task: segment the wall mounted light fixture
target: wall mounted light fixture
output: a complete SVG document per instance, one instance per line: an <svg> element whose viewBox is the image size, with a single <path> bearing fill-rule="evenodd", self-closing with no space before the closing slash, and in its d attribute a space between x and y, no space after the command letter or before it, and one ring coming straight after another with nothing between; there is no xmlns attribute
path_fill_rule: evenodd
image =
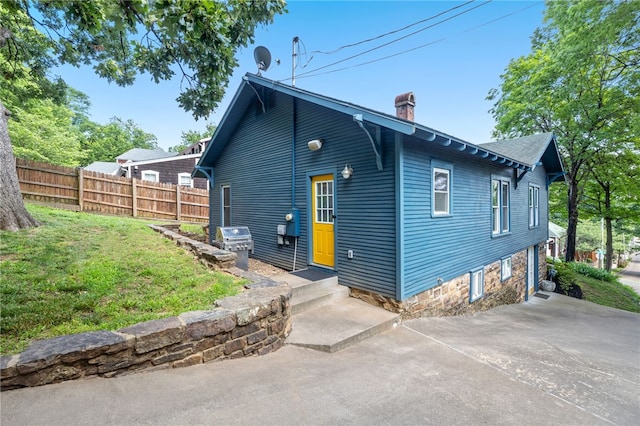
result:
<svg viewBox="0 0 640 426"><path fill-rule="evenodd" d="M345 180L350 178L352 176L353 172L353 170L351 166L347 163L341 173L343 178L345 179Z"/></svg>
<svg viewBox="0 0 640 426"><path fill-rule="evenodd" d="M324 142L323 139L316 139L308 142L308 146L309 150L314 151L320 150Z"/></svg>

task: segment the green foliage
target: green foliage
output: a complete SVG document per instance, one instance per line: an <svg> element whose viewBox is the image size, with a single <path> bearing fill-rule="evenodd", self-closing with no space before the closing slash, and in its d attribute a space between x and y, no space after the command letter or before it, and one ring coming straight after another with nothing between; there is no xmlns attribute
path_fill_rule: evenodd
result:
<svg viewBox="0 0 640 426"><path fill-rule="evenodd" d="M52 64L92 65L99 76L123 86L132 84L139 73L148 73L155 82L172 78L178 68L184 83L182 92L177 99L180 106L193 113L195 118L206 117L215 109L222 98L230 76L237 65L235 57L236 51L252 42L256 26L271 23L276 15L285 11L285 0L256 1L234 0L158 0L150 2L142 0L119 2L108 0L78 1L6 1L2 10L2 26L9 29L12 34L13 55L7 57L11 62L10 67L29 62L30 69L49 69ZM29 47L30 37L38 37L36 47L22 54Z"/></svg>
<svg viewBox="0 0 640 426"><path fill-rule="evenodd" d="M617 280L616 275L607 271L603 269L595 268L584 263L576 262L571 262L567 264L570 265L573 270L579 274L600 280L604 281L613 282Z"/></svg>
<svg viewBox="0 0 640 426"><path fill-rule="evenodd" d="M113 161L119 155L133 148L139 148L152 149L157 148L157 139L155 135L145 132L141 129L131 120L123 120L118 117L113 117L108 124L102 125L85 120L79 123L79 127L83 134L82 148L86 153L86 158L83 166L96 161Z"/></svg>
<svg viewBox="0 0 640 426"><path fill-rule="evenodd" d="M51 99L36 99L26 101L20 105L7 105L12 113L12 118L9 122L8 127L15 155L24 158L72 167L79 166L83 161L84 154L81 149L81 136L79 130L72 125L73 114L66 106L57 104Z"/></svg>
<svg viewBox="0 0 640 426"><path fill-rule="evenodd" d="M150 229L143 220L86 214L31 205L27 205L29 211L46 226L14 232L0 231L1 270L0 295L2 299L0 344L0 354L20 352L32 340L94 330L114 330L143 321L176 315L182 312L210 308L215 300L236 293L240 288L240 282L227 275L211 271L195 260L192 255Z"/></svg>
<svg viewBox="0 0 640 426"><path fill-rule="evenodd" d="M174 152L178 153L203 139L211 137L215 131L217 126L213 123L209 123L204 131L200 132L192 130L182 132L181 137L182 143L178 145L169 148L168 152Z"/></svg>
<svg viewBox="0 0 640 426"><path fill-rule="evenodd" d="M577 282L577 275L569 262L558 262L553 265L556 271L555 282L563 292L565 295Z"/></svg>
<svg viewBox="0 0 640 426"><path fill-rule="evenodd" d="M588 1L550 0L546 2L545 25L537 30L532 40L532 51L529 55L512 60L503 74L500 90L491 90L487 99L495 101L491 111L497 122L494 137L509 137L541 132L554 132L557 136L569 186L565 200L550 202L556 217L563 215L557 211L568 205L568 254L572 255L575 244L576 229L579 212L584 206L586 186L591 181L598 162L604 162L600 157L601 152L616 154L636 145L640 139L640 36L640 2L631 0L621 1ZM625 186L615 184L611 210L629 202L627 198L616 196ZM625 172L615 170L616 177Z"/></svg>
<svg viewBox="0 0 640 426"><path fill-rule="evenodd" d="M582 291L584 300L602 305L631 312L640 313L640 296L629 286L621 284L616 280L612 281L601 280L587 276L579 275L578 278Z"/></svg>

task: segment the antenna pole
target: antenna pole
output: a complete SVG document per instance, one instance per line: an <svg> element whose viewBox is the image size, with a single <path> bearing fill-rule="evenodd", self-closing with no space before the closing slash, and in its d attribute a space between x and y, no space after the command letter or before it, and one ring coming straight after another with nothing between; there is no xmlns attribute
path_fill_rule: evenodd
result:
<svg viewBox="0 0 640 426"><path fill-rule="evenodd" d="M296 36L293 38L292 45L292 86L295 86L295 78L296 58L296 47L298 43L300 37Z"/></svg>

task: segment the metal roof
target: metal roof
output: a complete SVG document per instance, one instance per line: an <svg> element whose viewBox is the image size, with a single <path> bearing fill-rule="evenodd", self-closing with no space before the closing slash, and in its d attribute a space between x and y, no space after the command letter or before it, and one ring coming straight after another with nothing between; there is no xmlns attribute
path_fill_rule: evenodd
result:
<svg viewBox="0 0 640 426"><path fill-rule="evenodd" d="M531 171L543 160L550 173L563 173L562 164L557 153L555 138L551 133L510 140L526 139L517 146L527 145L527 154L517 153L517 148L510 147L507 141L477 145L414 122L405 120L361 106L304 90L296 87L290 86L252 74L246 74L211 139L193 174L197 177L206 177L205 172L199 167L212 167L228 142L250 104L256 100L262 102L257 89L266 88L352 116L356 119L396 131L403 134L413 136L427 143L434 143L510 167L524 171Z"/></svg>

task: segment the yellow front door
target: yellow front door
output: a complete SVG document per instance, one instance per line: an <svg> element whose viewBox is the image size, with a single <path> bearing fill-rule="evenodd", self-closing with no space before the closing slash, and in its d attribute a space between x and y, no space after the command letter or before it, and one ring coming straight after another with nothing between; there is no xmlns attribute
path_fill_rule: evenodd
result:
<svg viewBox="0 0 640 426"><path fill-rule="evenodd" d="M334 179L332 174L327 175L321 175L312 177L312 209L313 213L312 232L312 260L314 264L333 267L335 263L334 246Z"/></svg>

